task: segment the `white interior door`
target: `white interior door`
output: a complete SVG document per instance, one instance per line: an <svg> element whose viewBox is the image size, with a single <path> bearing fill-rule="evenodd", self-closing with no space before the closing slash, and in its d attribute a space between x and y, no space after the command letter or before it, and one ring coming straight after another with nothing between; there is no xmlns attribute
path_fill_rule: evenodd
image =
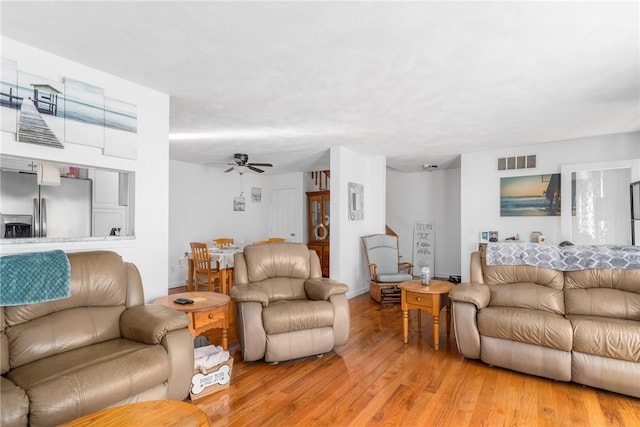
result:
<svg viewBox="0 0 640 427"><path fill-rule="evenodd" d="M269 237L283 237L292 242L302 242L301 236L297 236L298 219L296 206L296 202L298 190L295 188L284 188L282 189L274 189L271 194L269 222Z"/></svg>
<svg viewBox="0 0 640 427"><path fill-rule="evenodd" d="M600 245L604 244L631 245L631 217L629 189L630 184L639 171L640 160L627 161L592 164L562 165L562 240L567 240L575 244L590 245Z"/></svg>

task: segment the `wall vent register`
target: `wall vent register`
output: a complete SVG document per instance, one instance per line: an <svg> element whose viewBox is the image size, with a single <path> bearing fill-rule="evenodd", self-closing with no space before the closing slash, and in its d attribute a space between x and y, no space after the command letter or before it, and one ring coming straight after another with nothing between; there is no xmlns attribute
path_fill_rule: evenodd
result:
<svg viewBox="0 0 640 427"><path fill-rule="evenodd" d="M497 171L509 170L524 169L537 168L537 162L536 155L523 155L525 156L502 157L497 159Z"/></svg>

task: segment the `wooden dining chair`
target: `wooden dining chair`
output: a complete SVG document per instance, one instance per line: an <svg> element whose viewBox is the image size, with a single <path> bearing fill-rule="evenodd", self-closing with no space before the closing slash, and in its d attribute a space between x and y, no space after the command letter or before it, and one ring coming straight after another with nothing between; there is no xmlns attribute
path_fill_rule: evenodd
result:
<svg viewBox="0 0 640 427"><path fill-rule="evenodd" d="M284 238L274 237L270 237L266 240L258 241L254 241L253 244L259 244L278 243L282 243L286 242L286 239Z"/></svg>
<svg viewBox="0 0 640 427"><path fill-rule="evenodd" d="M213 239L214 246L217 248L222 248L226 246L227 245L233 245L234 243L234 239L232 238L216 238L218 239Z"/></svg>
<svg viewBox="0 0 640 427"><path fill-rule="evenodd" d="M215 261L215 266L212 266L212 262L208 244L197 242L191 242L190 245L194 265L195 285L196 292L201 285L206 285L208 291L216 291L226 294L226 284L223 283L222 276L218 261Z"/></svg>

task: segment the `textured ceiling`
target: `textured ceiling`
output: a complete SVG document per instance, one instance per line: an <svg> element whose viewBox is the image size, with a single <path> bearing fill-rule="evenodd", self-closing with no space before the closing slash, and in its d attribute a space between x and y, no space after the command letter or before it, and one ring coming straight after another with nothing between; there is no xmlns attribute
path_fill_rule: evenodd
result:
<svg viewBox="0 0 640 427"><path fill-rule="evenodd" d="M360 153L387 155L387 165L402 171L421 171L423 163L453 165L461 152L505 147L640 130L640 14L638 2L253 2L1 2L2 35L171 95L171 133L197 133L202 139L170 141L170 158L198 163L229 162L236 152L249 153L250 161L274 163L273 173L328 168L328 147L344 146Z"/></svg>

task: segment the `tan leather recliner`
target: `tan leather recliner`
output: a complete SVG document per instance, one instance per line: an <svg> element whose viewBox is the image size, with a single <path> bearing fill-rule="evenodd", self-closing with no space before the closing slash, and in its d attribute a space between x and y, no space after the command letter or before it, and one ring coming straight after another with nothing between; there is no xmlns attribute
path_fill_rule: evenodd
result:
<svg viewBox="0 0 640 427"><path fill-rule="evenodd" d="M145 305L140 275L134 264L125 263L117 253L104 251L68 254L71 270L71 297L55 301L0 308L1 345L0 349L1 371L1 410L0 425L5 426L41 426L56 425L105 408L138 401L162 399L181 400L188 396L193 366L193 341L188 329L189 319L185 314L160 305Z"/></svg>
<svg viewBox="0 0 640 427"><path fill-rule="evenodd" d="M276 362L325 353L345 343L349 337L350 319L349 305L346 295L347 285L322 277L319 259L315 251L310 250L303 243L279 243L247 246L242 253L235 253L235 284L230 294L236 304L236 329L245 362L263 359L268 362Z"/></svg>

